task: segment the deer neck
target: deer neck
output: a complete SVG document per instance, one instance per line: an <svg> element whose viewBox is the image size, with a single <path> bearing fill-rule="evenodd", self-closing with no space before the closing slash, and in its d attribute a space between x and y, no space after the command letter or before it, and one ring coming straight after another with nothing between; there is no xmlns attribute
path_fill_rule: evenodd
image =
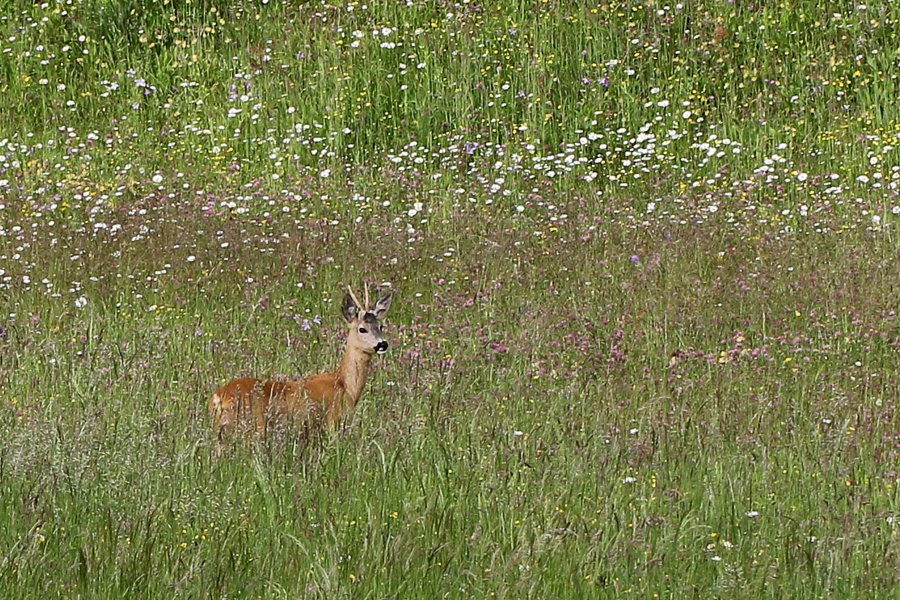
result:
<svg viewBox="0 0 900 600"><path fill-rule="evenodd" d="M354 405L362 393L368 374L370 366L371 355L354 348L348 347L345 352L339 367L336 373L336 380L341 386Z"/></svg>

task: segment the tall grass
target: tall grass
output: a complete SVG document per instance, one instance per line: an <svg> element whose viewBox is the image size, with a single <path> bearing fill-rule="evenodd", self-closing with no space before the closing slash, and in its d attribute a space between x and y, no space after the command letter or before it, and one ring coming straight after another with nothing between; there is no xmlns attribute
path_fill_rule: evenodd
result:
<svg viewBox="0 0 900 600"><path fill-rule="evenodd" d="M817 3L746 5L625 3L463 3L455 7L430 3L300 4L241 2L110 2L94 0L64 4L7 2L4 16L2 128L10 135L57 136L59 127L73 127L80 137L92 130L131 137L138 148L166 148L165 156L141 155L141 161L177 166L182 159L224 145L251 177L269 171L267 131L285 131L297 123L316 124L337 135L333 151L355 161L374 150L401 147L412 140L434 147L448 136L478 137L513 147L530 142L552 150L592 122L636 128L655 115L658 100L687 104L696 115L712 119L727 135L763 152L768 140L792 139L816 148L823 134L837 134L846 142L877 127L895 126L896 57L891 51L898 15L892 3L864 7L849 2L824 15ZM41 151L48 163L60 158L60 147ZM241 128L239 145L232 142L234 128ZM211 132L199 137L189 135L194 128ZM829 154L826 163L841 162L840 155ZM159 135L175 145L160 145Z"/></svg>
<svg viewBox="0 0 900 600"><path fill-rule="evenodd" d="M0 9L0 597L529 598L667 597L892 598L898 587L898 257L897 18L894 4L818 3L495 2L317 3L191 1L34 3L6 0ZM214 388L236 375L294 378L335 368L341 350L340 285L388 281L397 291L386 333L392 350L378 360L359 408L337 433L236 443L217 458L205 405Z"/></svg>

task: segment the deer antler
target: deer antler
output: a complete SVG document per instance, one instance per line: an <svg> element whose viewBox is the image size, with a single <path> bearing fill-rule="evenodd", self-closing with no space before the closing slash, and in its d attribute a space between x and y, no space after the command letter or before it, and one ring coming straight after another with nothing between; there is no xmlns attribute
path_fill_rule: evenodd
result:
<svg viewBox="0 0 900 600"><path fill-rule="evenodd" d="M365 303L364 312L369 312L370 308L369 305L370 300L369 295L369 290L367 282L364 282L365 294Z"/></svg>
<svg viewBox="0 0 900 600"><path fill-rule="evenodd" d="M366 309L362 305L359 300L354 293L350 285L347 283L347 289L352 299L360 311L364 313Z"/></svg>

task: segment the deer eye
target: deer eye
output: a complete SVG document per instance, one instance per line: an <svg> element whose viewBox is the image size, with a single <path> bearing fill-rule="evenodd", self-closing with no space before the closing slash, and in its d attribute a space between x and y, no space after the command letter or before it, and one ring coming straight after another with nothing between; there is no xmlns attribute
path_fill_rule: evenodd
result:
<svg viewBox="0 0 900 600"><path fill-rule="evenodd" d="M363 327L359 327L358 332L362 334L364 334L368 332L368 330L367 329Z"/></svg>

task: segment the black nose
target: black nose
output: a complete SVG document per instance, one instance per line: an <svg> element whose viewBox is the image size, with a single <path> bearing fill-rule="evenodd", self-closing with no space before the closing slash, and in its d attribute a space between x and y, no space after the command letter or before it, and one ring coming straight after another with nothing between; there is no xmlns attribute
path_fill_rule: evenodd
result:
<svg viewBox="0 0 900 600"><path fill-rule="evenodd" d="M388 343L385 341L380 341L375 347L376 352L381 353L383 353L387 351L388 347Z"/></svg>

